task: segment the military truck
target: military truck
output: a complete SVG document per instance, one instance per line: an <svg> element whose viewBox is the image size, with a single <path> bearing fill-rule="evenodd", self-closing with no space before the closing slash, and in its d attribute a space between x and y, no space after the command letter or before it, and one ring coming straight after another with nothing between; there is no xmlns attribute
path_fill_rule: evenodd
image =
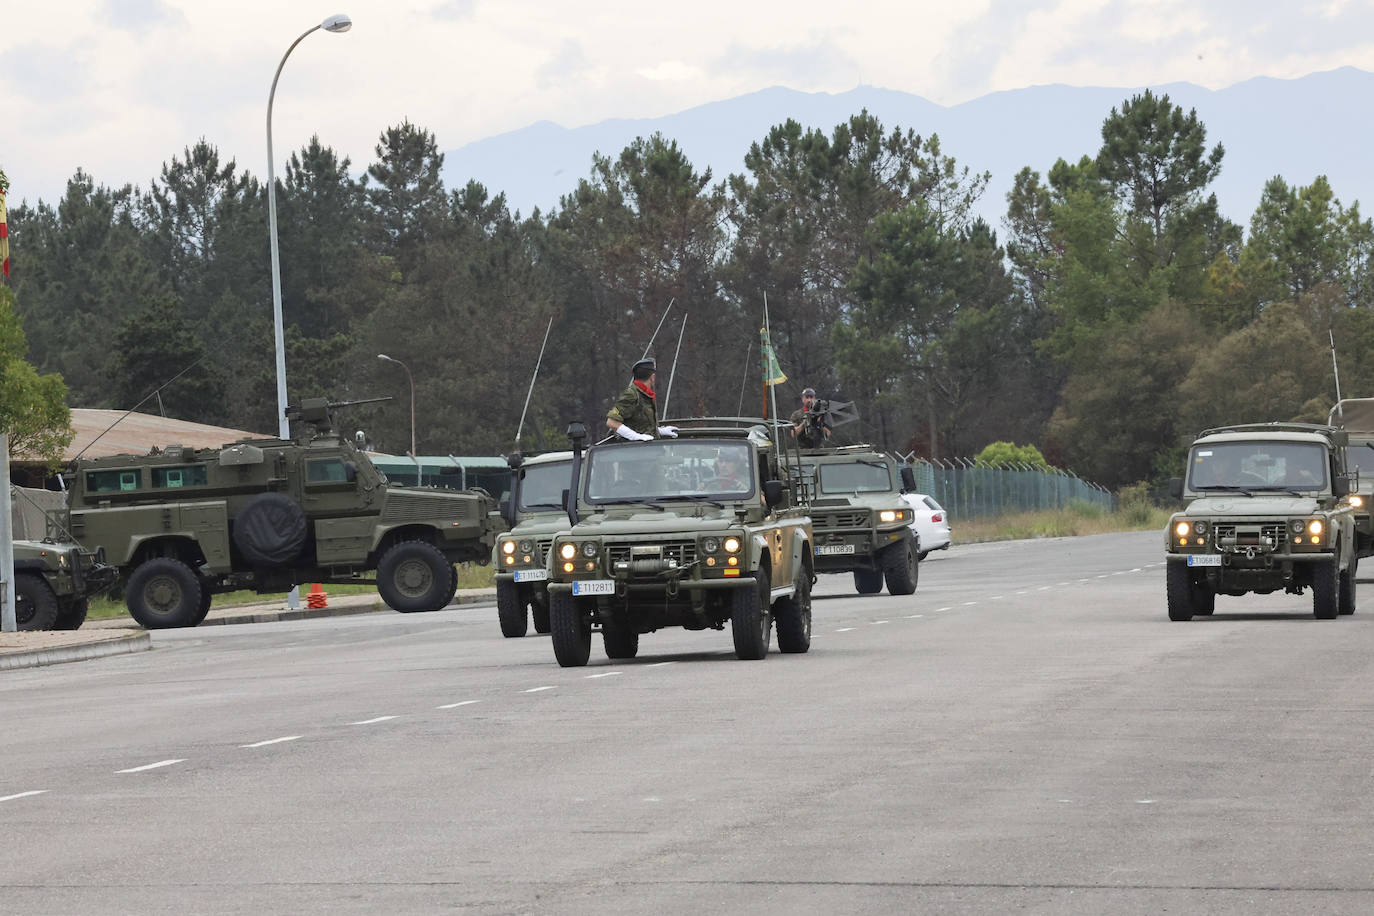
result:
<svg viewBox="0 0 1374 916"><path fill-rule="evenodd" d="M1352 476L1351 491L1347 498L1354 510L1357 556L1361 558L1374 554L1374 517L1370 514L1374 505L1374 398L1341 400L1331 409L1328 421L1329 425L1344 429L1349 437L1346 452L1346 471Z"/></svg>
<svg viewBox="0 0 1374 916"><path fill-rule="evenodd" d="M814 481L810 512L814 536L814 560L817 573L852 572L855 588L862 595L879 593L885 581L890 595L912 595L917 587L921 546L912 528L913 511L900 494L915 490L914 473L899 460L864 444L837 448L803 451L801 460L808 476Z"/></svg>
<svg viewBox="0 0 1374 916"><path fill-rule="evenodd" d="M795 449L780 455L763 420L706 422L695 428L679 427L678 437L638 442L611 441L580 451L585 433L577 423L568 431L575 444L570 476L569 525L554 537L549 583L551 637L556 660L564 668L587 664L593 633L600 630L609 659L634 658L642 635L669 626L695 630L731 628L735 652L740 659L761 659L768 653L774 621L780 651L799 654L809 650L811 631L811 587L814 582L811 523L807 515L808 493Z"/></svg>
<svg viewBox="0 0 1374 916"><path fill-rule="evenodd" d="M1354 510L1346 498L1350 487L1344 462L1346 431L1313 424L1269 423L1220 427L1204 431L1190 446L1185 477L1171 480L1172 495L1188 500L1185 510L1172 516L1165 532L1167 605L1169 620L1184 621L1214 613L1216 595L1267 594L1281 589L1292 595L1311 589L1315 617L1325 620L1354 613L1357 564Z"/></svg>
<svg viewBox="0 0 1374 916"><path fill-rule="evenodd" d="M316 397L286 410L299 429L292 439L251 439L208 450L168 446L142 456L127 455L81 460L67 475L71 531L83 544L100 546L125 579L125 595L131 615L147 628L195 626L205 618L213 594L247 588L262 592L282 592L302 583L374 583L387 606L405 613L446 607L457 587L456 562L488 563L496 532L505 526L494 513L495 501L482 490L453 491L392 485L351 442L333 429L331 410L360 402L331 403Z"/></svg>
<svg viewBox="0 0 1374 916"><path fill-rule="evenodd" d="M118 570L105 563L101 551L85 549L77 543L49 539L41 541L13 540L13 548L16 622L19 630L76 630L86 619L89 599L113 584Z"/></svg>
<svg viewBox="0 0 1374 916"><path fill-rule="evenodd" d="M513 475L511 497L501 505L511 529L499 537L493 554L499 623L504 636L509 638L526 636L531 615L536 633L549 633L548 569L554 535L569 525L563 496L569 491L572 452L562 451L529 457L512 456Z"/></svg>

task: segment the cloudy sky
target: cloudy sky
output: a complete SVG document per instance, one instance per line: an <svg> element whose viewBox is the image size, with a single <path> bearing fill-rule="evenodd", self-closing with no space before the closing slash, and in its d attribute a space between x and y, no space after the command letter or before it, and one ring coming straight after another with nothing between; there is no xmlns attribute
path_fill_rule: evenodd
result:
<svg viewBox="0 0 1374 916"><path fill-rule="evenodd" d="M656 117L774 85L809 91L842 92L864 84L916 93L945 106L995 91L1051 83L1129 88L1185 80L1216 90L1255 76L1290 78L1347 65L1374 71L1374 0L1294 0L1261 14L1250 0L968 0L836 3L831 0L703 0L677 5L611 0L236 0L6 0L0 10L0 162L11 181L10 202L56 201L78 167L105 185L148 184L165 161L203 137L260 178L266 171L265 115L271 78L282 55L299 34L334 13L346 13L355 24L348 34L313 33L292 52L278 85L273 124L278 173L286 156L316 134L362 169L372 159L379 132L406 119L433 131L442 150L547 119L572 128L610 118Z"/></svg>

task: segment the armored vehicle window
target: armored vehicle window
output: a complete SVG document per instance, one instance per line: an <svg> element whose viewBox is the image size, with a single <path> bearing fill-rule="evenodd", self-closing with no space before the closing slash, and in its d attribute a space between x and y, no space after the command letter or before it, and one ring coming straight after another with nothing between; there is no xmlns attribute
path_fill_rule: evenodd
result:
<svg viewBox="0 0 1374 916"><path fill-rule="evenodd" d="M697 497L741 499L751 496L756 488L749 445L736 441L703 440L684 441L660 440L634 445L613 444L593 450L588 454L586 496L593 503L637 502L682 499Z"/></svg>
<svg viewBox="0 0 1374 916"><path fill-rule="evenodd" d="M1327 450L1318 443L1259 441L1255 442L1225 442L1197 445L1191 450L1189 462L1189 487L1195 490L1226 489L1321 490L1327 487Z"/></svg>
<svg viewBox="0 0 1374 916"><path fill-rule="evenodd" d="M91 492L117 492L138 490L140 483L140 472L136 470L110 470L106 471L89 471L86 475L86 491Z"/></svg>
<svg viewBox="0 0 1374 916"><path fill-rule="evenodd" d="M526 512L534 512L544 510L558 511L563 509L562 492L570 486L571 461L563 461L529 466L524 469L519 493L519 510Z"/></svg>
<svg viewBox="0 0 1374 916"><path fill-rule="evenodd" d="M887 463L875 461L865 461L843 464L819 464L820 488L822 492L832 494L866 492L885 492L893 489L890 469Z"/></svg>
<svg viewBox="0 0 1374 916"><path fill-rule="evenodd" d="M193 486L203 486L207 484L207 471L204 465L181 467L156 467L151 469L152 475L152 486L156 488Z"/></svg>
<svg viewBox="0 0 1374 916"><path fill-rule="evenodd" d="M307 483L343 483L349 480L346 467L342 459L327 459L325 460L314 460L307 462Z"/></svg>

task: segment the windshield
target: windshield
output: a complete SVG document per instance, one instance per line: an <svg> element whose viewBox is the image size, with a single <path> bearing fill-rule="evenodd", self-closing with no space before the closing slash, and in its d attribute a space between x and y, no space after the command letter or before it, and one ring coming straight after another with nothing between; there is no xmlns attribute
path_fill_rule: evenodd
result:
<svg viewBox="0 0 1374 916"><path fill-rule="evenodd" d="M1194 447L1190 455L1189 470L1189 485L1193 490L1224 489L1260 490L1265 489L1311 491L1326 489L1327 484L1327 451L1321 445L1307 443L1262 441L1258 442L1226 442Z"/></svg>
<svg viewBox="0 0 1374 916"><path fill-rule="evenodd" d="M570 485L571 461L560 461L529 466L523 469L519 495L519 510L527 512L546 510L562 511L563 507L562 494Z"/></svg>
<svg viewBox="0 0 1374 916"><path fill-rule="evenodd" d="M887 492L894 489L892 482L890 467L887 462L876 460L857 460L853 463L835 464L826 463L818 465L819 473L819 488L821 493L834 494L869 492Z"/></svg>
<svg viewBox="0 0 1374 916"><path fill-rule="evenodd" d="M1347 472L1358 472L1359 481L1363 485L1374 479L1374 443L1352 441L1346 451Z"/></svg>
<svg viewBox="0 0 1374 916"><path fill-rule="evenodd" d="M655 441L638 444L613 443L588 451L586 471L586 498L592 503L647 502L683 499L747 498L754 493L755 486L750 449L746 443L730 440Z"/></svg>

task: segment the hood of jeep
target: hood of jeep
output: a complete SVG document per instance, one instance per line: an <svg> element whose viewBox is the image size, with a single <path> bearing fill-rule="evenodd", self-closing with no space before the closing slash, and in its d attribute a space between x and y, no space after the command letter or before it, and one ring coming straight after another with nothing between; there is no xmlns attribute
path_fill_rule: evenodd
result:
<svg viewBox="0 0 1374 916"><path fill-rule="evenodd" d="M1201 497L1194 500L1186 508L1183 514L1188 517L1223 517L1227 516L1250 517L1288 517L1312 515L1322 510L1317 499L1310 497L1295 497L1288 494L1256 494L1252 497L1229 493L1224 495Z"/></svg>
<svg viewBox="0 0 1374 916"><path fill-rule="evenodd" d="M734 516L684 516L650 510L612 515L595 515L586 517L571 531L574 537L608 537L631 536L665 537L674 535L689 537L737 528L739 524Z"/></svg>

